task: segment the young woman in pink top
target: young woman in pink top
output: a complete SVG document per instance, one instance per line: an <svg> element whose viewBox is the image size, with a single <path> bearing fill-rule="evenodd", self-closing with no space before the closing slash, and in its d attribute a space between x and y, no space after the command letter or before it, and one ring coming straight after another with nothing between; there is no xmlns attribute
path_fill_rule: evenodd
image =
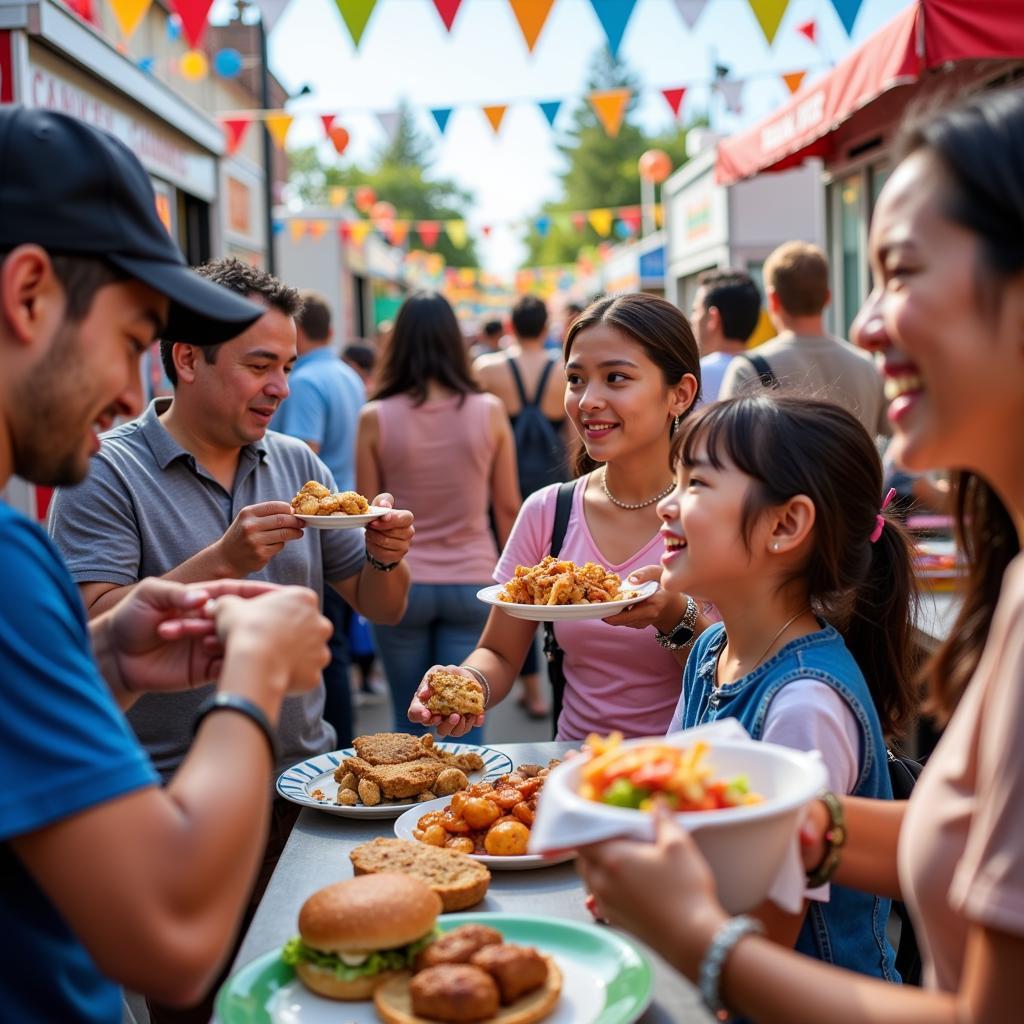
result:
<svg viewBox="0 0 1024 1024"><path fill-rule="evenodd" d="M1024 92L989 93L939 116L907 137L906 156L883 186L871 229L871 258L876 287L854 326L856 340L878 356L886 378L897 463L912 472L954 466L960 534L971 569L958 621L927 671L931 709L947 727L909 801L892 803L852 798L815 802L804 829L805 863L841 884L907 901L924 958L924 990L897 987L809 960L751 933L749 920L728 917L718 902L709 869L687 834L663 817L655 844L611 842L581 851L582 870L604 916L641 936L700 986L714 1010L724 1006L756 1021L792 1024L997 1024L1020 1021L1024 940L1024 555L1024 208ZM845 845L836 822L845 816Z"/></svg>
<svg viewBox="0 0 1024 1024"><path fill-rule="evenodd" d="M471 375L462 335L452 308L440 294L422 293L409 297L399 311L380 368L377 390L361 413L357 442L357 486L361 493L377 494L383 485L417 511L415 547L407 556L413 580L406 611L398 625L372 627L391 690L397 730L409 731L404 714L425 671L435 662L461 661L472 650L486 617L486 606L475 599L476 590L488 583L498 554L488 515L491 508L500 540L506 540L520 503L513 436L501 400L480 392Z"/></svg>
<svg viewBox="0 0 1024 1024"><path fill-rule="evenodd" d="M673 487L668 455L673 427L691 408L699 392L699 353L687 319L666 300L638 293L597 301L574 322L565 339L566 413L583 442L572 510L560 556L580 564L591 560L635 581L660 578L657 503ZM564 653L565 695L557 732L559 739L584 739L589 732L617 729L630 736L665 734L681 689L680 665L688 652L664 647L689 608L687 596L658 590L651 598L609 619L556 623L555 636ZM463 664L488 681L491 707L509 694L536 626L493 609L478 645ZM524 503L493 577L499 582L508 581L517 565L534 565L550 552L558 484L533 493ZM434 724L442 735L460 735L480 721L433 717L422 704L429 694L425 681L409 710L410 721Z"/></svg>

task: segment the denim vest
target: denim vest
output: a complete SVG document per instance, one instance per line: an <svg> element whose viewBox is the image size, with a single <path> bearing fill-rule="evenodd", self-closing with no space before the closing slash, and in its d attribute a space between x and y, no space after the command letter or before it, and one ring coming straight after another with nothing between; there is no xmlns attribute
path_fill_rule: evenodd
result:
<svg viewBox="0 0 1024 1024"><path fill-rule="evenodd" d="M857 719L861 741L861 765L852 796L892 799L884 739L866 680L839 634L831 625L786 644L777 654L744 677L721 689L715 687L717 658L727 639L723 624L715 624L698 638L684 668L682 694L670 729L689 728L721 718L735 718L755 740L762 737L769 706L782 687L798 679L812 679L826 684L839 694ZM795 949L807 955L868 975L899 982L894 950L887 939L886 930L891 901L832 883L827 904L811 900Z"/></svg>

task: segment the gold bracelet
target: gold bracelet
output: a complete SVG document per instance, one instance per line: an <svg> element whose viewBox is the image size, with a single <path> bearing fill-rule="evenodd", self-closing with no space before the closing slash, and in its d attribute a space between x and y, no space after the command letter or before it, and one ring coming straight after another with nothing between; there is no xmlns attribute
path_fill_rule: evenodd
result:
<svg viewBox="0 0 1024 1024"><path fill-rule="evenodd" d="M808 873L807 884L809 888L816 888L829 882L840 864L842 849L846 842L847 834L843 809L838 797L832 791L824 791L817 797L825 806L829 814L830 822L824 834L825 850L822 860L814 870Z"/></svg>

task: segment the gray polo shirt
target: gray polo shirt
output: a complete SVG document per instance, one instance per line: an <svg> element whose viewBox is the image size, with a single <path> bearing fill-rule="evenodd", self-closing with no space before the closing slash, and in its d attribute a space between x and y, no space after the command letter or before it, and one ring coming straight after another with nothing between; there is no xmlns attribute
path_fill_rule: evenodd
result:
<svg viewBox="0 0 1024 1024"><path fill-rule="evenodd" d="M268 501L288 501L307 480L316 479L333 489L335 483L328 469L305 443L269 430L260 444L243 447L230 494L169 434L157 418L170 400L157 398L140 417L105 434L86 481L76 487L58 489L51 504L49 529L76 583L101 582L129 585L149 576L163 575L220 538L243 507ZM357 574L365 562L363 530L325 531L309 529L302 539L288 543L263 569L249 578L310 587L321 596L325 579L336 582ZM128 712L128 719L165 780L177 769L189 749L195 710L213 688L208 686L181 693L143 695ZM284 700L278 729L279 770L333 748L336 738L333 728L323 720L324 691L322 684L309 693Z"/></svg>

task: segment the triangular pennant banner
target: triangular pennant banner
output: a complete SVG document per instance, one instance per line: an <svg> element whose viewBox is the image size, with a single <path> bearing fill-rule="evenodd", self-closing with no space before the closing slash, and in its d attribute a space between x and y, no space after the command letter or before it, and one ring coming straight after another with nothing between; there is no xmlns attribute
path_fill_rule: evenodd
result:
<svg viewBox="0 0 1024 1024"><path fill-rule="evenodd" d="M741 96L743 87L745 83L741 80L736 80L726 79L716 83L715 88L719 90L723 96L725 100L727 108L730 112L736 114L740 113L742 109Z"/></svg>
<svg viewBox="0 0 1024 1024"><path fill-rule="evenodd" d="M636 0L590 0L592 6L606 36L609 48L613 56L617 55L627 24L635 6Z"/></svg>
<svg viewBox="0 0 1024 1024"><path fill-rule="evenodd" d="M772 44L781 21L789 4L789 0L747 0L765 36L769 46Z"/></svg>
<svg viewBox="0 0 1024 1024"><path fill-rule="evenodd" d="M351 238L356 244L361 245L365 242L368 234L372 227L371 222L364 220L359 221L355 221L351 223Z"/></svg>
<svg viewBox="0 0 1024 1024"><path fill-rule="evenodd" d="M468 232L464 221L458 220L452 220L445 223L445 230L448 237L455 247L461 249L467 244L468 238Z"/></svg>
<svg viewBox="0 0 1024 1024"><path fill-rule="evenodd" d="M273 30L291 0L257 0L257 5L260 11L261 19L263 23L265 33L269 35Z"/></svg>
<svg viewBox="0 0 1024 1024"><path fill-rule="evenodd" d="M607 237L611 231L613 219L613 215L610 209L603 208L590 210L587 214L587 219L596 232L603 237Z"/></svg>
<svg viewBox="0 0 1024 1024"><path fill-rule="evenodd" d="M433 248L437 243L440 233L440 223L437 221L420 221L417 225L417 232L423 244L428 248Z"/></svg>
<svg viewBox="0 0 1024 1024"><path fill-rule="evenodd" d="M389 143L393 142L397 133L401 118L400 112L396 110L391 111L382 111L377 113L378 120L388 139Z"/></svg>
<svg viewBox="0 0 1024 1024"><path fill-rule="evenodd" d="M815 20L812 19L796 27L797 31L808 39L811 43L816 43L817 29L817 25Z"/></svg>
<svg viewBox="0 0 1024 1024"><path fill-rule="evenodd" d="M631 233L636 233L640 228L642 221L642 214L640 208L632 208L620 211L620 219L629 229Z"/></svg>
<svg viewBox="0 0 1024 1024"><path fill-rule="evenodd" d="M349 191L347 187L341 186L330 187L329 194L329 201L331 206L335 207L342 206L347 202Z"/></svg>
<svg viewBox="0 0 1024 1024"><path fill-rule="evenodd" d="M507 105L492 105L490 106L484 106L482 109L490 124L495 134L499 132L504 116L507 110Z"/></svg>
<svg viewBox="0 0 1024 1024"><path fill-rule="evenodd" d="M579 232L583 231L586 224L586 214L582 212L576 212L571 215L571 221L575 229Z"/></svg>
<svg viewBox="0 0 1024 1024"><path fill-rule="evenodd" d="M227 143L227 154L234 154L238 149L251 121L247 118L238 118L234 119L225 119L220 122L225 131Z"/></svg>
<svg viewBox="0 0 1024 1024"><path fill-rule="evenodd" d="M340 13L353 41L354 46L357 50L364 32L378 0L335 0Z"/></svg>
<svg viewBox="0 0 1024 1024"><path fill-rule="evenodd" d="M293 242L297 242L306 234L307 224L306 220L294 219L288 223L290 236Z"/></svg>
<svg viewBox="0 0 1024 1024"><path fill-rule="evenodd" d="M452 108L435 108L430 111L438 127L439 132L443 135L452 112Z"/></svg>
<svg viewBox="0 0 1024 1024"><path fill-rule="evenodd" d="M181 20L182 29L191 48L196 49L199 45L206 28L208 14L214 0L170 0L171 7Z"/></svg>
<svg viewBox="0 0 1024 1024"><path fill-rule="evenodd" d="M434 5L444 24L447 31L451 33L452 25L460 7L462 0L433 0Z"/></svg>
<svg viewBox="0 0 1024 1024"><path fill-rule="evenodd" d="M521 30L529 52L532 53L538 38L550 13L554 0L508 0Z"/></svg>
<svg viewBox="0 0 1024 1024"><path fill-rule="evenodd" d="M138 27L150 6L153 0L111 0L111 6L120 31L125 40L130 39Z"/></svg>
<svg viewBox="0 0 1024 1024"><path fill-rule="evenodd" d="M294 119L293 115L281 113L269 114L265 117L265 122L267 129L270 133L273 140L278 149L283 149L289 130Z"/></svg>
<svg viewBox="0 0 1024 1024"><path fill-rule="evenodd" d="M683 20L689 29L693 30L697 21L706 5L707 0L675 0L675 4Z"/></svg>
<svg viewBox="0 0 1024 1024"><path fill-rule="evenodd" d="M338 230L339 236L343 242L349 242L352 237L352 223L345 221L339 223Z"/></svg>
<svg viewBox="0 0 1024 1024"><path fill-rule="evenodd" d="M628 88L611 89L589 93L588 98L600 122L608 135L614 138L618 135L627 105L632 95L632 90Z"/></svg>
<svg viewBox="0 0 1024 1024"><path fill-rule="evenodd" d="M848 35L852 35L853 28L862 4L862 0L832 0L832 4L836 11Z"/></svg>
<svg viewBox="0 0 1024 1024"><path fill-rule="evenodd" d="M682 101L686 91L686 87L680 87L662 90L662 94L666 101L669 105L675 117L679 118Z"/></svg>
<svg viewBox="0 0 1024 1024"><path fill-rule="evenodd" d="M388 232L388 240L392 246L401 247L405 242L408 236L409 230L409 221L395 221L391 226Z"/></svg>
<svg viewBox="0 0 1024 1024"><path fill-rule="evenodd" d="M805 71L783 74L782 77L790 93L793 94L798 91L806 75Z"/></svg>
<svg viewBox="0 0 1024 1024"><path fill-rule="evenodd" d="M328 225L326 221L313 221L309 223L308 232L311 238L316 240L322 237L326 233Z"/></svg>
<svg viewBox="0 0 1024 1024"><path fill-rule="evenodd" d="M336 116L335 114L322 114L320 116L323 124L325 135L329 137L332 126Z"/></svg>
<svg viewBox="0 0 1024 1024"><path fill-rule="evenodd" d="M552 127L560 109L562 101L561 100L549 101L539 102L539 106L546 118L550 126Z"/></svg>

